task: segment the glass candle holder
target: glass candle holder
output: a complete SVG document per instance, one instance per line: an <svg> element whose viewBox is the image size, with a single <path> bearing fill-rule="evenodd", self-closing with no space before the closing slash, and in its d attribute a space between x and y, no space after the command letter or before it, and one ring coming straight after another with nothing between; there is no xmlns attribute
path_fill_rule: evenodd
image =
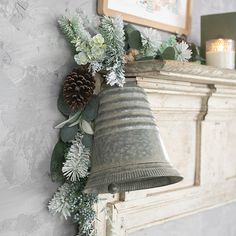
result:
<svg viewBox="0 0 236 236"><path fill-rule="evenodd" d="M225 39L219 38L221 39L216 39L207 41L206 44L206 61L207 65L223 68L234 69L235 67L235 41L231 39Z"/></svg>

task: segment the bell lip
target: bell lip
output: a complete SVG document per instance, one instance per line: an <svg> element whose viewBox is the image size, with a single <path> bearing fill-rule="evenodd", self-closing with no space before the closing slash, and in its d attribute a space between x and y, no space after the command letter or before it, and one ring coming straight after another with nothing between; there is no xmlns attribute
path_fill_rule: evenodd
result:
<svg viewBox="0 0 236 236"><path fill-rule="evenodd" d="M117 191L111 192L113 191L109 191L109 185L108 186L104 188L104 186L103 185L97 186L86 187L84 191L84 193L90 194L89 193L103 194L108 193L113 194L117 193L126 192L136 191L154 188L157 188L175 184L183 180L185 178L182 176L160 176L158 177L145 179L139 179L141 182L139 184L135 184L137 183L137 181L133 181L120 183L111 183L110 185L113 184L114 184L118 187ZM169 179L169 180L168 184L160 184L159 180L162 178ZM149 185L147 185L148 180L149 181L152 183ZM106 188L106 191L102 191L102 189L104 189ZM154 181L156 181L156 184L153 184ZM143 180L145 181L143 182L142 182Z"/></svg>
<svg viewBox="0 0 236 236"><path fill-rule="evenodd" d="M128 171L121 167L115 169L113 168L93 173L90 175L86 186L84 192L87 193L95 193L99 194L104 193L111 193L108 189L108 185L114 184L119 187L117 192L124 192L133 191L152 188L160 187L177 183L183 180L183 176L180 175L178 171L168 164L160 167L160 163L156 163L156 168L155 166L149 167L145 163L138 168L134 167Z"/></svg>

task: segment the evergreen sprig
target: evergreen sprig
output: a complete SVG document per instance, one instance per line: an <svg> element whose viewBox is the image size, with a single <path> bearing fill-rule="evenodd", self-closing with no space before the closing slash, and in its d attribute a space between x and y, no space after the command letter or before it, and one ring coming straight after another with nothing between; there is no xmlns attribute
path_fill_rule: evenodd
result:
<svg viewBox="0 0 236 236"><path fill-rule="evenodd" d="M116 84L117 85L122 87L123 86L125 82L124 69L124 63L125 65L124 58L125 52L124 48L125 44L125 38L123 21L120 17L112 18L106 16L102 18L101 23L98 30L101 34L105 40L105 44L107 45L105 56L103 63L103 68L108 72L106 76L107 83L111 85L112 86Z"/></svg>
<svg viewBox="0 0 236 236"><path fill-rule="evenodd" d="M94 210L94 205L98 199L96 194L87 194L82 192L84 188L87 180L87 178L84 178L79 181L75 182L67 182L62 185L54 195L48 206L50 212L53 214L60 213L66 220L68 217L72 217L75 223L79 224L79 231L81 236L94 236L95 231L94 226L94 222L96 218L96 214Z"/></svg>
<svg viewBox="0 0 236 236"><path fill-rule="evenodd" d="M85 28L84 25L82 18L78 15L70 17L67 17L63 16L59 18L58 23L60 28L62 32L65 36L68 41L73 45L71 46L75 46L76 42L76 41L78 38L82 41L86 42L87 41L91 38L91 36Z"/></svg>
<svg viewBox="0 0 236 236"><path fill-rule="evenodd" d="M88 174L88 170L90 162L90 150L83 145L82 142L83 134L82 136L79 132L75 138L72 142L72 144L67 153L65 156L66 161L62 167L62 171L65 177L69 180L73 182L77 181L81 178L85 178Z"/></svg>
<svg viewBox="0 0 236 236"><path fill-rule="evenodd" d="M94 74L102 69L107 72L106 79L107 83L112 86L116 84L116 85L121 86L125 83L124 68L125 61L124 60L125 52L124 48L125 44L125 38L123 20L119 17L113 18L105 16L102 18L98 27L98 31L99 33L92 37L88 31L87 31L84 23L82 18L78 15L70 18L64 16L60 18L58 22L61 30L69 42L75 47L76 52L74 58L78 65L90 64L90 68L93 73Z"/></svg>

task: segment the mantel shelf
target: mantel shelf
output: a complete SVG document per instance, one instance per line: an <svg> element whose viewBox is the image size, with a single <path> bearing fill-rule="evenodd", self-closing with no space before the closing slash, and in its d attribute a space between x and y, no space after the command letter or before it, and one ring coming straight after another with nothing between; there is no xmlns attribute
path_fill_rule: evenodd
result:
<svg viewBox="0 0 236 236"><path fill-rule="evenodd" d="M236 160L235 156L236 150L236 70L221 69L187 62L150 60L152 61L139 61L126 66L127 83L134 81L145 90L154 116L171 162L185 178L182 182L173 185L156 188L124 193L105 197L114 226L113 232L104 214L99 213L99 219L104 219L98 224L99 235L114 236L128 236L132 233L144 228L213 207L231 202L236 200ZM98 213L105 206L98 205Z"/></svg>
<svg viewBox="0 0 236 236"><path fill-rule="evenodd" d="M210 84L216 84L231 85L236 86L236 70L225 69L221 69L209 66L196 64L197 63L183 62L171 60L162 61L158 60L148 60L146 61L137 61L133 63L128 64L125 69L127 77L140 77L157 78L160 74L164 75L168 75L171 80L185 81L197 83Z"/></svg>

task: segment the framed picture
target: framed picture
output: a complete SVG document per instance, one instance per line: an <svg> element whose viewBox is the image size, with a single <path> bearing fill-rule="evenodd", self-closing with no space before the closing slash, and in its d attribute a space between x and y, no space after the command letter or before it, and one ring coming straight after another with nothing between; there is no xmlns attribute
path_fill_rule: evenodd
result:
<svg viewBox="0 0 236 236"><path fill-rule="evenodd" d="M175 33L187 35L190 32L191 18L190 10L191 0L98 0L98 13L102 15L106 15L111 16L121 15L125 21L158 29Z"/></svg>

